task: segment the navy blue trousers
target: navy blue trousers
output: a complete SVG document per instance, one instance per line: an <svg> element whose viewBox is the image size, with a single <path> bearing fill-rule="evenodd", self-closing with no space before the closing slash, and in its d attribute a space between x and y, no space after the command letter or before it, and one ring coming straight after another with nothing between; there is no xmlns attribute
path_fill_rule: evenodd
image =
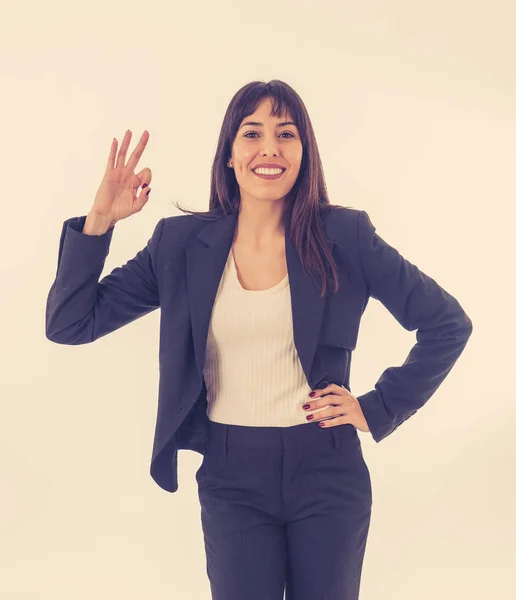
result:
<svg viewBox="0 0 516 600"><path fill-rule="evenodd" d="M322 600L357 600L371 514L372 492L370 473L363 457L360 440L356 428L349 424L320 428L315 422L288 427L253 427L221 424L210 420L206 450L201 465L196 473L206 556L206 566L213 600Z"/></svg>

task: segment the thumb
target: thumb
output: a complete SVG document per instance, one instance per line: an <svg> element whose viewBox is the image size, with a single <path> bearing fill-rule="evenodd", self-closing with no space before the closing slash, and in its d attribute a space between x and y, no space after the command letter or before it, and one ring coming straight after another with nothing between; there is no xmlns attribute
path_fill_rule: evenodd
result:
<svg viewBox="0 0 516 600"><path fill-rule="evenodd" d="M147 167L143 169L138 173L136 175L140 182L139 185L141 186L146 183L148 187L149 186L152 178L152 174L151 170Z"/></svg>

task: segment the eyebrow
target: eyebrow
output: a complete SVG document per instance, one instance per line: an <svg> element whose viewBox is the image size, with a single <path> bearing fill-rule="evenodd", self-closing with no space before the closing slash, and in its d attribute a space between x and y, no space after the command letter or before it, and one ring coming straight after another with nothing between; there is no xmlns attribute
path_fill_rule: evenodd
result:
<svg viewBox="0 0 516 600"><path fill-rule="evenodd" d="M241 125L239 129L247 125L254 126L263 126L263 123L254 121L246 121ZM288 125L293 125L297 127L296 123L292 121L286 121L284 122L278 123L277 126L280 127Z"/></svg>

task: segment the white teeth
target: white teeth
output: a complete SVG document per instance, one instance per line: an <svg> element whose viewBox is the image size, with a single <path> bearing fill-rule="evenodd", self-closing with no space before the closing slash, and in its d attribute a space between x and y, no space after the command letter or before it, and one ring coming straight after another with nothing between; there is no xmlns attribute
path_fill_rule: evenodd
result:
<svg viewBox="0 0 516 600"><path fill-rule="evenodd" d="M267 175L281 174L284 170L280 169L259 168L254 170L255 174L256 173Z"/></svg>

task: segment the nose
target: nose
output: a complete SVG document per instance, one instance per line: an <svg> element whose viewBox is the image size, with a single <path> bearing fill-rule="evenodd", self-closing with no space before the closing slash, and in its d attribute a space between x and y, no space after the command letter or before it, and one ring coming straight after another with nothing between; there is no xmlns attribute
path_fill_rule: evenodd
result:
<svg viewBox="0 0 516 600"><path fill-rule="evenodd" d="M264 139L263 145L261 151L262 157L266 158L267 156L276 157L278 156L278 148L276 140L274 138L269 141Z"/></svg>

